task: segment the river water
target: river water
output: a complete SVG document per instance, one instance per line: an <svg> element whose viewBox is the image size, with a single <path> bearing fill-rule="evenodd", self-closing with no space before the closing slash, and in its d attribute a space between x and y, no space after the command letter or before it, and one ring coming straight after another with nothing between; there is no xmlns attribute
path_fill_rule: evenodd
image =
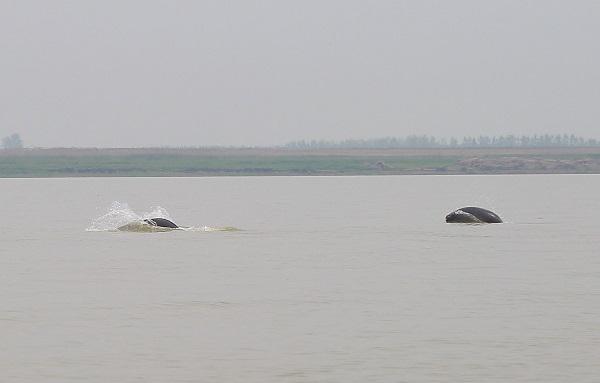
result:
<svg viewBox="0 0 600 383"><path fill-rule="evenodd" d="M2 222L0 234L0 381L15 382L596 382L600 374L600 175L530 175L512 176L285 177L0 179ZM165 216L194 229L151 234L114 231L123 220L156 215ZM507 223L495 225L445 224L444 217L449 211L469 204L495 210ZM241 229L219 231L227 226Z"/></svg>

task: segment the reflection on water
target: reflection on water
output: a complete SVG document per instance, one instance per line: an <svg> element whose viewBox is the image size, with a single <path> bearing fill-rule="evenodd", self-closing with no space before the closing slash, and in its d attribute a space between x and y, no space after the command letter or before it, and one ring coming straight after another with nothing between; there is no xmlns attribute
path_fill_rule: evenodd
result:
<svg viewBox="0 0 600 383"><path fill-rule="evenodd" d="M163 178L136 178L0 180L0 194L5 222L0 243L0 337L0 368L3 382L179 382L202 381L249 382L343 382L595 381L600 372L597 361L600 285L600 238L595 224L600 205L600 176L403 176L399 177ZM244 231L230 231L194 236L183 230L144 236L114 230L120 226L153 216L172 218L181 224L242 227ZM445 224L444 216L455 207L467 205L487 206L509 223L498 225ZM135 209L111 201L128 201Z"/></svg>

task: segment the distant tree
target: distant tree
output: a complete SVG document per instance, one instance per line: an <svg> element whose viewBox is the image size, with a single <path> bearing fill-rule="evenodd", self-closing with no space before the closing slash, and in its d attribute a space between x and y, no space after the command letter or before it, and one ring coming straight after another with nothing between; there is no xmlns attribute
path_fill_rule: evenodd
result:
<svg viewBox="0 0 600 383"><path fill-rule="evenodd" d="M341 141L313 140L304 140L287 143L286 147L296 149L356 148L416 148L471 147L475 148L480 147L558 147L581 146L600 146L600 141L596 139L587 139L573 135L551 135L517 136L513 135L499 136L487 136L481 135L477 137L465 136L460 142L456 137L438 139L432 136L414 134L403 137L386 137L367 139L348 139Z"/></svg>
<svg viewBox="0 0 600 383"><path fill-rule="evenodd" d="M21 139L19 135L15 133L2 139L2 147L6 149L16 149L23 148L23 144Z"/></svg>

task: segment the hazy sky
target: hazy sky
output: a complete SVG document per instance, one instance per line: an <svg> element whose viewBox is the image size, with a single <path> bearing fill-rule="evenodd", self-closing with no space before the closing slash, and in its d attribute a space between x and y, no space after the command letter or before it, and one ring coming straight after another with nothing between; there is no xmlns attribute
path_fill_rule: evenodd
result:
<svg viewBox="0 0 600 383"><path fill-rule="evenodd" d="M146 146L261 145L279 144L298 139L339 139L424 134L440 136L564 133L600 138L600 0L521 0L360 1L348 0L292 1L274 0L258 1L96 0L0 0L0 137L18 131L27 146L84 146L121 147Z"/></svg>

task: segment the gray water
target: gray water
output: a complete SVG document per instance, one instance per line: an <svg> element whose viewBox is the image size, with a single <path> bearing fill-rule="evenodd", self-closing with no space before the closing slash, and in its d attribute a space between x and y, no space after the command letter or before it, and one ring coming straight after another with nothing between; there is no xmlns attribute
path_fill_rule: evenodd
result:
<svg viewBox="0 0 600 383"><path fill-rule="evenodd" d="M596 382L600 373L600 242L598 216L600 209L600 176L442 176L340 177L1 179L0 282L0 382L542 382ZM116 200L141 216L159 207L178 223L199 228L233 226L241 231L178 231L163 233L128 233L97 227L98 219L105 216ZM473 204L496 211L507 223L499 225L444 224L444 217L451 209Z"/></svg>

